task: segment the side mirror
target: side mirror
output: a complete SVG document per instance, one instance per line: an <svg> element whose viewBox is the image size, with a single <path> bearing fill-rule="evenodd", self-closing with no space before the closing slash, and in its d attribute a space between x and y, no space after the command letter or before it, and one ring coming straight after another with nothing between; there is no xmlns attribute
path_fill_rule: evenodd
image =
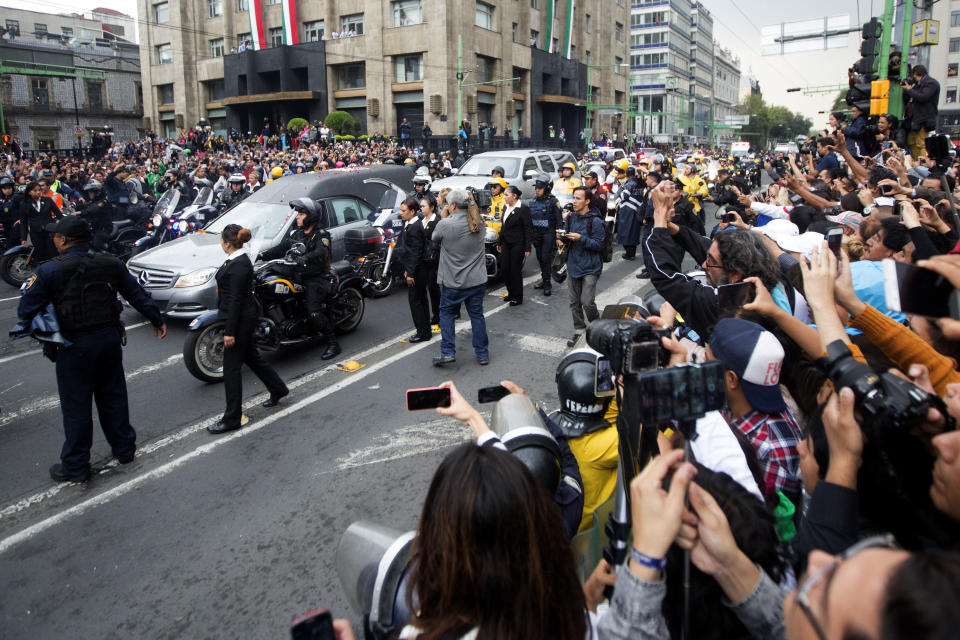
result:
<svg viewBox="0 0 960 640"><path fill-rule="evenodd" d="M539 172L534 169L529 169L524 175L525 179L529 181L535 180L536 178L539 174Z"/></svg>

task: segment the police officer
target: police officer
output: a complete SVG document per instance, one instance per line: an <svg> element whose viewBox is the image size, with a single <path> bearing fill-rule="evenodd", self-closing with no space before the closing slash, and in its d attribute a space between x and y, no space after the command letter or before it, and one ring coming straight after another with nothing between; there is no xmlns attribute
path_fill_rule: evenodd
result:
<svg viewBox="0 0 960 640"><path fill-rule="evenodd" d="M492 179L485 187L490 190L491 196L490 215L500 218L507 206L505 201L504 194L507 184L504 178L498 177Z"/></svg>
<svg viewBox="0 0 960 640"><path fill-rule="evenodd" d="M533 242L541 272L541 282L534 285L534 289L542 289L544 296L550 296L552 292L551 277L551 269L556 247L556 231L563 226L562 212L559 206L557 198L551 194L553 184L548 175L540 173L534 183L536 197L529 202L530 216L533 229Z"/></svg>
<svg viewBox="0 0 960 640"><path fill-rule="evenodd" d="M90 474L90 451L93 435L92 400L96 400L100 423L113 454L122 465L134 459L136 435L130 423L125 378L122 363L123 326L120 321L121 306L116 297L119 292L137 311L148 317L158 338L166 337L166 328L157 305L116 258L91 251L88 245L92 235L88 224L79 216L67 216L49 228L60 256L41 265L26 286L18 307L18 318L27 323L49 303L53 303L62 334L72 345L59 348L56 357L56 373L65 433L60 463L50 467L50 476L58 482L87 480Z"/></svg>
<svg viewBox="0 0 960 640"><path fill-rule="evenodd" d="M93 235L91 246L98 251L105 251L113 228L113 221L116 214L114 206L107 198L103 190L103 185L96 179L92 179L83 186L84 196L87 204L79 215L90 225Z"/></svg>
<svg viewBox="0 0 960 640"><path fill-rule="evenodd" d="M0 223L3 227L8 249L19 242L20 207L23 197L22 193L16 191L14 181L8 176L3 176L0 180Z"/></svg>
<svg viewBox="0 0 960 640"><path fill-rule="evenodd" d="M127 181L130 176L135 173L136 168L132 165L117 165L113 171L107 175L104 183L108 200L115 206L124 211L130 203L130 194L131 188Z"/></svg>
<svg viewBox="0 0 960 640"><path fill-rule="evenodd" d="M419 167L413 178L414 190L407 195L410 197L416 199L418 208L428 192L431 180L429 176L429 169L425 167Z"/></svg>
<svg viewBox="0 0 960 640"><path fill-rule="evenodd" d="M642 224L640 211L642 204L640 198L641 186L636 174L636 169L632 166L628 166L625 171L626 179L618 193L620 203L617 214L617 241L624 249L623 259L632 261L636 259L636 250L640 240Z"/></svg>
<svg viewBox="0 0 960 640"><path fill-rule="evenodd" d="M329 246L330 240L329 235L321 226L321 211L317 203L306 196L290 201L290 206L297 214L296 225L278 246L261 254L262 259L271 259L283 256L296 243L305 244L306 252L299 259L305 291L309 322L313 330L327 341L327 347L320 359L329 360L342 352L336 339L332 320L329 318L327 302L335 293L335 278L330 270L331 256Z"/></svg>
<svg viewBox="0 0 960 640"><path fill-rule="evenodd" d="M28 234L34 249L34 255L37 260L45 260L56 256L56 250L46 226L61 218L61 212L51 199L42 195L42 188L38 182L30 182L25 189L25 195L20 204L21 221L20 228L20 235L21 245L26 246Z"/></svg>
<svg viewBox="0 0 960 640"><path fill-rule="evenodd" d="M241 173L234 173L227 180L227 188L221 191L219 198L221 208L225 210L237 204L250 195L250 191L246 184L246 179Z"/></svg>

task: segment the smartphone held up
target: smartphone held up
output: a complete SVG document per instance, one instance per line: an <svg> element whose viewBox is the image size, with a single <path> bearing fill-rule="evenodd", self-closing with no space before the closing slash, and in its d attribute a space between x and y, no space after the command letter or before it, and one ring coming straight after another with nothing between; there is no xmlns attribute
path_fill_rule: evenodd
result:
<svg viewBox="0 0 960 640"><path fill-rule="evenodd" d="M433 409L440 407L449 407L451 404L451 394L449 388L441 387L432 387L430 388L411 389L406 391L406 403L408 411L415 411Z"/></svg>

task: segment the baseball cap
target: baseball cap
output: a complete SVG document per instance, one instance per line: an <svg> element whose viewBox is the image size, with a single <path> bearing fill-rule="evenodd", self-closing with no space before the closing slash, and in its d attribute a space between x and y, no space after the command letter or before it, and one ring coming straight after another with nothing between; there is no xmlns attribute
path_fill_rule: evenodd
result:
<svg viewBox="0 0 960 640"><path fill-rule="evenodd" d="M585 176L583 177L590 177L598 180L600 179L598 173L592 170L583 175Z"/></svg>
<svg viewBox="0 0 960 640"><path fill-rule="evenodd" d="M779 238L791 237L800 235L798 226L786 219L772 219L764 225L753 228L758 232L769 237L779 244Z"/></svg>
<svg viewBox="0 0 960 640"><path fill-rule="evenodd" d="M737 374L747 400L755 410L770 414L783 411L786 406L779 388L780 374L785 353L783 347L773 334L765 330L758 324L738 318L724 318L717 323L708 342L711 351L725 368Z"/></svg>
<svg viewBox="0 0 960 640"><path fill-rule="evenodd" d="M92 232L88 223L79 216L69 215L64 217L56 223L52 223L46 226L46 231L50 233L60 234L69 239L88 239L92 237Z"/></svg>
<svg viewBox="0 0 960 640"><path fill-rule="evenodd" d="M839 214L834 216L828 215L827 219L838 224L845 226L850 226L858 229L863 219L863 215L853 211L844 211Z"/></svg>
<svg viewBox="0 0 960 640"><path fill-rule="evenodd" d="M795 236L787 236L777 240L777 243L784 251L801 254L809 258L812 254L813 249L821 247L825 239L823 234L811 231Z"/></svg>

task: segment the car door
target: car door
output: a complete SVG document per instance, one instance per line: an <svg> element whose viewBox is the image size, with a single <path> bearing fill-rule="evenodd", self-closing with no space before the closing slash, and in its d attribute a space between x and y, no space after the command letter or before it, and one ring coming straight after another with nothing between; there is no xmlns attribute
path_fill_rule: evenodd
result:
<svg viewBox="0 0 960 640"><path fill-rule="evenodd" d="M355 198L347 196L335 196L324 201L328 224L327 229L331 237L331 261L337 261L342 259L345 251L344 242L344 234L348 229L357 228L368 225L367 216L372 212L372 208Z"/></svg>
<svg viewBox="0 0 960 640"><path fill-rule="evenodd" d="M555 181L559 178L559 174L557 168L548 154L538 154L537 159L543 171L551 176L551 179Z"/></svg>
<svg viewBox="0 0 960 640"><path fill-rule="evenodd" d="M520 178L522 181L520 185L522 192L522 198L529 199L535 197L535 192L534 185L536 177L542 172L534 156L531 155L526 157L523 163Z"/></svg>

